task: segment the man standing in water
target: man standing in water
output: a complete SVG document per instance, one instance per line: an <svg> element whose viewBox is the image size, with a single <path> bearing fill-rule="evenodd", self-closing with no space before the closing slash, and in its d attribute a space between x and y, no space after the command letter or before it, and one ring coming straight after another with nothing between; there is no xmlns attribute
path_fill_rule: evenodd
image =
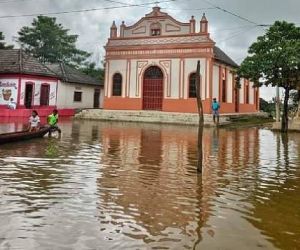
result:
<svg viewBox="0 0 300 250"><path fill-rule="evenodd" d="M217 118L217 124L219 124L219 113L220 105L217 101L216 98L213 98L212 107L213 118L213 122L216 123L216 116Z"/></svg>
<svg viewBox="0 0 300 250"><path fill-rule="evenodd" d="M57 124L58 122L58 113L57 109L54 109L52 113L52 114L49 115L47 119L49 126L50 126L49 137L51 137L51 133L57 131L58 131L59 135L61 135L61 130L58 126Z"/></svg>

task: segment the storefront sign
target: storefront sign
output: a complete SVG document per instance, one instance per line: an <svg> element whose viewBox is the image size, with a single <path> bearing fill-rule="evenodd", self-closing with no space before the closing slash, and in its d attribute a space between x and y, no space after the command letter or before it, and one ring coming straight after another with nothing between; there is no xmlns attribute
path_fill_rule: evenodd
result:
<svg viewBox="0 0 300 250"><path fill-rule="evenodd" d="M13 102L17 102L17 96L18 84L18 80L16 79L0 79L0 105L6 105L10 102L11 98Z"/></svg>

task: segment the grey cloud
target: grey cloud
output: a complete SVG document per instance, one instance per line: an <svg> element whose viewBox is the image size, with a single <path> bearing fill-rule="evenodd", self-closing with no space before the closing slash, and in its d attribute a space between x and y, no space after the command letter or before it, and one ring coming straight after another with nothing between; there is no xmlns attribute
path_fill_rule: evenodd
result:
<svg viewBox="0 0 300 250"><path fill-rule="evenodd" d="M255 40L257 36L263 34L264 30L261 28L250 29L250 24L231 15L216 9L196 10L200 8L208 8L212 7L203 0L177 0L171 3L164 3L160 5L164 11L181 21L186 22L190 19L191 15L195 16L199 28L199 22L203 12L205 12L209 22L211 34L217 45L221 48L239 63L240 63L247 54L247 50L250 44ZM114 19L119 26L122 20L123 20L129 25L134 23L151 10L151 7L133 7L127 8L61 15L57 15L57 20L70 30L71 33L79 35L78 46L94 54L91 59L98 62L103 59L104 51L103 47L108 39L110 25ZM267 23L268 24L272 23L276 20L286 20L300 24L300 18L299 13L300 5L300 1L296 0L254 0L250 1L240 0L208 0L215 4L237 13L242 16L261 24ZM39 13L59 11L94 8L117 5L100 0L7 0L0 2L0 16L34 13ZM9 43L14 43L13 38L17 36L17 33L20 28L31 23L33 18L27 17L25 18L18 18L0 19L0 31L4 32L6 39ZM263 97L269 99L273 96L273 92L268 90L262 89L261 93ZM130 4L144 3L152 0L143 1L141 0L119 0Z"/></svg>

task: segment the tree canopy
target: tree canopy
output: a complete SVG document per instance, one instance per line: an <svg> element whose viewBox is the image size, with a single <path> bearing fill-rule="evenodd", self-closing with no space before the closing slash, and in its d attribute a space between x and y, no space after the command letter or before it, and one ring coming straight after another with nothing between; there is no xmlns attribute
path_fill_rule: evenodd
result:
<svg viewBox="0 0 300 250"><path fill-rule="evenodd" d="M85 67L81 67L80 70L87 75L88 75L100 81L104 80L104 69L99 67L96 67L96 65L93 61L92 63L87 63L83 66Z"/></svg>
<svg viewBox="0 0 300 250"><path fill-rule="evenodd" d="M4 43L5 37L1 31L0 33L0 49L12 49L13 47L13 45L5 45L5 41Z"/></svg>
<svg viewBox="0 0 300 250"><path fill-rule="evenodd" d="M76 66L80 66L90 55L90 54L82 50L77 49L75 44L78 38L78 35L69 34L69 30L64 28L62 25L56 22L56 18L44 16L39 16L33 20L31 27L25 26L18 32L19 37L18 40L21 44L22 48L24 48L26 52L37 58L44 63L51 63L64 62L70 65Z"/></svg>
<svg viewBox="0 0 300 250"><path fill-rule="evenodd" d="M250 47L248 51L249 55L247 57L242 63L238 71L239 77L244 77L248 78L254 82L256 86L268 85L282 87L285 91L284 108L282 120L282 131L287 131L288 121L288 103L290 90L296 89L300 87L300 28L295 26L295 24L282 21L276 21L266 32L263 36L259 36L256 41Z"/></svg>

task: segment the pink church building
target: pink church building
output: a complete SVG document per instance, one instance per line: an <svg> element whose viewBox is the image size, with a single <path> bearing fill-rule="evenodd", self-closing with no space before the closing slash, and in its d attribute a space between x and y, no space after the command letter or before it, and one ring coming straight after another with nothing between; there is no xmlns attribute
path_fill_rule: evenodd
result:
<svg viewBox="0 0 300 250"><path fill-rule="evenodd" d="M158 7L154 7L151 13L147 14L133 25L128 26L122 21L119 31L114 21L111 27L110 36L105 47L106 53L104 110L154 110L158 111L192 113L197 112L195 82L195 72L198 59L201 64L201 86L200 93L203 103L205 113L210 113L212 99L217 98L221 105L221 113L248 113L257 112L259 107L259 90L253 87L253 83L241 78L240 87L236 89L235 72L239 66L214 43L208 31L208 22L204 14L199 24L199 31L196 19L192 16L189 22L183 23L176 20Z"/></svg>

